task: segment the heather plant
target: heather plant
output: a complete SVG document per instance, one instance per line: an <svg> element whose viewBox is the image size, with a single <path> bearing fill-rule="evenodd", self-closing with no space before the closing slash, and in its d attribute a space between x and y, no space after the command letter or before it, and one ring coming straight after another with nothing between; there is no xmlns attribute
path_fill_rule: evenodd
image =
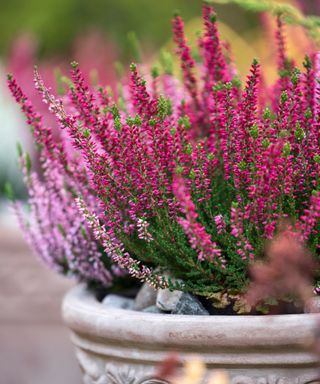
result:
<svg viewBox="0 0 320 384"><path fill-rule="evenodd" d="M117 265L113 265L105 254L85 220L79 213L75 200L76 196L80 193L88 206L95 207L95 200L88 184L88 176L81 160L75 153L65 136L63 144L56 144L51 128L45 128L41 114L35 112L32 105L20 88L12 88L15 97L23 103L22 109L28 117L27 121L32 127L38 150L40 167L35 172L29 153L23 153L22 146L18 144L19 161L29 196L27 213L23 203L14 202L13 207L26 241L42 261L49 267L57 272L71 276L97 287L101 286L107 289L125 288L133 283Z"/></svg>
<svg viewBox="0 0 320 384"><path fill-rule="evenodd" d="M61 273L76 276L81 280L98 282L108 288L113 280L112 272L102 261L101 251L85 221L79 214L77 207L74 201L73 183L65 184L66 180L59 171L59 167L55 166L50 160L43 160L42 168L44 172L42 181L36 173L27 171L30 161L27 156L21 155L21 161L25 182L29 192L29 198L30 212L26 215L21 204L15 203L14 207L27 242L37 255L51 268Z"/></svg>
<svg viewBox="0 0 320 384"><path fill-rule="evenodd" d="M45 85L36 69L34 84L74 148L54 141L49 128L45 127L13 78L9 77L9 87L28 118L36 140L50 165L49 175L55 171L70 182L72 193L68 197L71 206L75 197L82 216L76 219L91 237L78 230L79 242L85 242L93 236L102 248L95 271L86 273L101 277L107 264L116 265L130 275L161 288L180 289L208 297L224 292L234 296L246 290L249 280L249 269L253 262L264 257L265 243L284 230L293 233L298 244L306 244L313 255L318 258L320 202L319 181L320 154L319 139L319 55L313 52L305 58L302 71L286 55L283 21L279 15L277 34L279 79L271 88L266 88L259 62L254 58L246 83L242 87L229 47L220 41L215 11L208 5L203 6L204 32L199 38L199 51L195 58L185 36L183 20L178 14L173 18L173 34L181 64L181 79L173 74L169 55L162 56L162 68L154 68L147 83L137 65L131 64L130 79L124 79L115 97L103 87L89 88L76 62L72 64L69 88L63 98L56 97ZM52 188L62 190L53 179ZM38 196L32 203L39 204ZM315 284L319 283L317 274Z"/></svg>

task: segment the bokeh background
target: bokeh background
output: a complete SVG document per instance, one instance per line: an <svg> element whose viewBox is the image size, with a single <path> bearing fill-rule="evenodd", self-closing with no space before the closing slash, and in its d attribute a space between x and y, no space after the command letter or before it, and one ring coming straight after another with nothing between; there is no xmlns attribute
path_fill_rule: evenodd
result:
<svg viewBox="0 0 320 384"><path fill-rule="evenodd" d="M45 384L62 383L75 384L81 382L80 375L68 338L60 319L60 302L65 291L73 284L45 269L28 250L17 228L16 222L11 213L4 193L8 182L12 185L16 196L22 199L26 197L16 159L16 144L19 140L35 159L31 138L22 116L7 91L5 74L9 72L14 74L25 91L40 111L44 112L48 124L53 122L33 89L32 75L33 67L36 63L46 82L52 87L56 88L56 79L62 73L68 73L68 66L71 60L78 61L88 80L94 83L98 82L115 88L117 79L114 62L121 62L125 69L131 61L142 61L151 66L156 63L161 49L174 51L171 36L170 20L174 11L178 9L185 20L187 33L192 42L196 41L198 33L201 29L201 0L45 0L0 0L0 200L0 382L4 384ZM220 30L223 37L229 41L242 78L244 78L254 57L260 58L265 69L266 81L271 81L276 72L274 60L275 48L273 41L273 21L271 17L249 13L234 5L220 5L216 7L220 21ZM291 54L300 63L304 54L311 46L302 29L288 28L288 46ZM278 0L298 5L308 14L320 14L320 0Z"/></svg>

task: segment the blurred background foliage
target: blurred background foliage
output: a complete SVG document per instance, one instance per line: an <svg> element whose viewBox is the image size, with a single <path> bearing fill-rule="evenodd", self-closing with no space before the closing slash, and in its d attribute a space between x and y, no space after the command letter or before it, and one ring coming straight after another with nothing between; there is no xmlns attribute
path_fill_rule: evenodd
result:
<svg viewBox="0 0 320 384"><path fill-rule="evenodd" d="M1 0L0 23L1 27L0 52L7 54L15 38L25 31L31 32L39 38L41 56L50 56L54 54L70 53L70 47L77 36L93 29L103 31L109 39L121 48L121 54L126 58L127 32L134 30L143 44L152 48L162 45L170 36L170 20L174 9L179 8L187 20L198 15L201 10L201 0L163 0L159 1L145 0L47 0L13 0L7 1Z"/></svg>
<svg viewBox="0 0 320 384"><path fill-rule="evenodd" d="M41 58L61 54L70 54L70 48L76 37L92 30L100 30L120 48L120 54L122 58L127 58L127 35L129 31L135 31L143 46L148 50L153 50L166 42L170 36L170 20L174 10L179 9L187 22L200 14L202 0L163 0L159 1L145 0L15 0L7 1L0 0L0 23L1 27L0 40L0 54L4 55L8 53L15 39L23 33L28 32L36 36L39 42L39 53ZM257 26L255 18L252 14L242 11L237 5L232 4L228 5L216 5L220 18L237 31L249 30ZM306 11L310 13L317 13L319 0L301 0L300 2ZM295 3L295 0L277 0L280 2Z"/></svg>

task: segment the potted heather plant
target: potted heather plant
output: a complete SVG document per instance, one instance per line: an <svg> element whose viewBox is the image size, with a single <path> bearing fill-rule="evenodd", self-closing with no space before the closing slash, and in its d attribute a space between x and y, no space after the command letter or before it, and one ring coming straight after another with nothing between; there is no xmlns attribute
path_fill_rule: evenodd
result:
<svg viewBox="0 0 320 384"><path fill-rule="evenodd" d="M301 71L286 55L282 21L279 16L277 33L279 80L270 88L265 85L259 62L254 59L246 83L242 86L229 53L219 38L215 11L208 5L203 6L204 33L199 39L199 55L194 59L184 34L184 24L179 14L173 18L173 31L182 70L182 81L174 75L168 55L162 57L163 70L153 69L149 82L145 80L136 65L131 64L129 79L124 80L115 97L105 88L90 89L76 63L72 63L71 78L66 80L68 89L62 99L55 96L45 85L35 69L35 86L62 128L61 141L57 142L12 76L8 78L9 88L26 115L41 155L43 175L33 173L29 158L20 150L20 159L29 191L31 211L27 220L16 203L16 210L26 237L42 259L56 269L74 275L86 283L73 290L65 297L62 315L70 328L86 383L161 383L152 374L153 368L169 351L177 350L183 358L199 352L211 371L219 366L227 369L234 383L306 383L317 379L317 357L305 350L303 345L312 335L319 319L316 314L304 314L298 299L305 299L312 290L308 285L311 279L317 292L319 275L315 261L318 257L320 201L319 182L320 153L319 140L319 57L315 52L306 58ZM279 304L290 302L282 307L286 314L259 316ZM243 297L251 283L250 270L256 278L256 293ZM251 268L251 264L269 257L271 261L269 266ZM145 283L134 300L128 296L137 286L137 280ZM288 270L291 278L284 278Z"/></svg>

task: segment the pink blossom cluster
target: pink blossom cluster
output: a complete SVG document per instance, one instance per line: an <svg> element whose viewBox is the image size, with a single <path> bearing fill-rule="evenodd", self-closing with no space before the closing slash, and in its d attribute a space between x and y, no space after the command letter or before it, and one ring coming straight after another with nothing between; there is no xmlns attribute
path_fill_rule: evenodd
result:
<svg viewBox="0 0 320 384"><path fill-rule="evenodd" d="M28 188L29 194L28 204L30 208L30 212L25 212L23 205L18 203L13 204L26 241L38 256L51 268L59 272L73 276L80 280L98 282L107 288L112 284L113 272L112 268L108 269L102 260L103 256L98 243L84 218L79 213L71 188L76 186L71 184L67 185L65 179L57 167L49 160L43 162L42 168L45 172L41 181L38 175L27 168L26 157L22 156L21 160L25 182Z"/></svg>
<svg viewBox="0 0 320 384"><path fill-rule="evenodd" d="M102 242L106 255L114 262L134 276L161 285L166 283L149 267L156 265L172 271L184 257L186 269L206 271L210 282L215 271L222 285L235 273L246 274L249 264L262 253L264 242L276 235L280 224L287 220L316 253L319 235L320 107L319 78L319 54L311 52L306 58L302 72L287 58L283 24L279 16L277 32L279 79L270 90L266 88L259 62L254 59L245 85L241 86L238 75L224 43L220 40L215 13L212 7L203 5L204 32L199 39L200 61L195 59L184 32L184 23L179 14L173 18L173 31L182 72L181 82L169 70L153 71L151 85L146 82L143 70L132 64L130 78L124 80L117 95L113 95L103 87L90 87L76 63L72 63L70 85L63 98L58 97L46 87L37 70L35 72L35 86L72 145L53 141L50 128L45 127L13 78L9 77L9 87L33 128L35 138L45 155L64 176L76 182L75 195L82 198L77 204L98 241Z"/></svg>
<svg viewBox="0 0 320 384"><path fill-rule="evenodd" d="M175 195L181 206L181 211L185 214L185 218L181 217L176 218L178 222L184 230L189 240L191 247L198 251L198 259L200 260L219 258L221 257L221 249L218 248L216 243L212 241L210 235L206 231L203 225L200 224L197 220L198 216L195 205L192 200L191 196L181 179L178 178L173 181L173 187ZM224 259L220 259L220 263L223 265L226 261Z"/></svg>

